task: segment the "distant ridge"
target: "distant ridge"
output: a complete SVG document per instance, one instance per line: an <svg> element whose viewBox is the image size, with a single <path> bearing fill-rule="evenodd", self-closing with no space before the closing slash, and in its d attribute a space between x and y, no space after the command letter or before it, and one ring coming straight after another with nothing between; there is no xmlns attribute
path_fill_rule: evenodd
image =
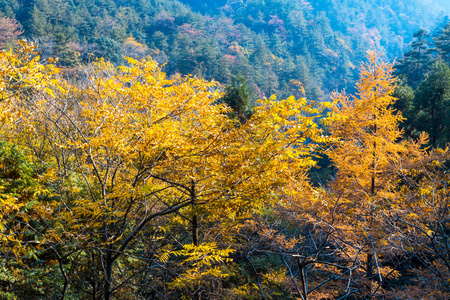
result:
<svg viewBox="0 0 450 300"><path fill-rule="evenodd" d="M359 72L358 67L365 59L366 51L374 46L385 53L387 59L393 60L409 48L413 33L422 28L432 31L443 8L432 0L223 0L211 1L185 0L103 0L99 1L77 0L70 1L56 0L1 0L0 5L0 17L16 18L25 30L21 37L38 43L43 58L58 57L60 65L70 68L76 66L80 60L86 62L98 57L103 57L117 65L123 63L123 56L144 57L148 54L164 66L164 71L170 74L191 74L208 79L214 79L225 85L230 84L234 76L240 73L247 78L254 98L264 98L276 93L281 98L292 94L303 96L297 86L300 81L309 99L325 99L331 91L345 89L351 93Z"/></svg>

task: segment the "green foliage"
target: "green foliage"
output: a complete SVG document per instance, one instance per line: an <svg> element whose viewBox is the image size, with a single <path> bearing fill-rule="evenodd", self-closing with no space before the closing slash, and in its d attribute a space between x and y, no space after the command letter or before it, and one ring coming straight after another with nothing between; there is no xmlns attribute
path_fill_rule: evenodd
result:
<svg viewBox="0 0 450 300"><path fill-rule="evenodd" d="M123 62L123 58L121 54L121 45L116 41L106 36L101 36L101 37L90 39L89 42L91 46L90 50L94 57L101 57L106 59L117 65ZM85 58L88 59L88 57Z"/></svg>
<svg viewBox="0 0 450 300"><path fill-rule="evenodd" d="M400 122L400 127L403 129L406 136L411 137L419 134L416 129L415 123L415 119L414 102L415 93L414 89L409 86L406 82L406 78L402 75L398 80L393 95L397 100L392 106L396 110L400 111L405 119L401 124Z"/></svg>
<svg viewBox="0 0 450 300"><path fill-rule="evenodd" d="M30 163L24 153L19 150L17 146L11 145L3 141L0 141L0 185L2 188L2 193L14 194L24 198L28 197L26 192L25 195L20 195L23 191L30 190L31 187L35 186L35 180L33 177L34 172Z"/></svg>
<svg viewBox="0 0 450 300"><path fill-rule="evenodd" d="M421 131L428 133L430 137L430 145L434 147L443 146L450 142L448 121L449 117L449 96L450 82L448 65L450 49L450 23L448 23L431 38L425 30L420 30L414 34L415 41L411 45L412 49L405 53L403 58L397 63L397 74L401 78L394 95L400 100L393 106L402 112L406 120L402 125L406 136L411 137L418 137Z"/></svg>
<svg viewBox="0 0 450 300"><path fill-rule="evenodd" d="M77 51L83 61L92 61L92 53L96 57L102 56L116 64L122 63L120 47L130 35L144 46L148 44L149 52L159 64L167 63L163 70L170 75L180 73L184 75L193 74L210 80L214 79L225 85L232 84L232 75L240 72L245 76L252 91L252 100L267 97L275 93L285 99L292 93L288 83L293 79L303 83L308 99L325 99L331 91L345 89L351 93L357 74L357 67L364 58L365 52L374 42L376 47L385 49L390 56L398 54L409 40L410 34L421 27L431 28L438 11L438 7L429 7L417 0L412 1L350 0L344 2L332 0L297 1L277 0L215 1L211 3L199 3L190 0L176 1L163 0L107 1L88 1L34 0L30 1L2 0L0 4L0 12L9 17L16 17L19 22L24 25L25 37L38 41L43 58L58 57L60 65L74 67L78 64ZM378 5L383 9L370 9Z"/></svg>
<svg viewBox="0 0 450 300"><path fill-rule="evenodd" d="M450 63L450 22L448 22L443 29L440 30L434 40L435 40L435 44L436 50L439 56L448 64Z"/></svg>
<svg viewBox="0 0 450 300"><path fill-rule="evenodd" d="M40 238L39 214L34 209L44 204L34 196L39 193L39 186L36 172L28 157L14 145L0 141L0 201L1 205L0 214L0 259L0 299L28 299L42 297L47 294L59 284L58 278L59 274L54 262L49 262L50 256L43 260L38 258L37 249L34 245L35 240L37 245ZM26 265L18 260L14 260L18 256L26 257ZM16 238L22 238L21 245Z"/></svg>
<svg viewBox="0 0 450 300"><path fill-rule="evenodd" d="M438 60L433 65L430 71L427 75L425 79L418 88L414 100L414 112L416 115L416 125L418 130L427 132L430 136L430 142L433 147L444 146L450 141L450 69L446 63Z"/></svg>
<svg viewBox="0 0 450 300"><path fill-rule="evenodd" d="M424 78L424 77L428 70L432 59L432 49L430 49L428 40L429 36L428 31L422 29L418 31L412 36L416 39L411 43L411 50L410 50L404 54L402 59L398 63L396 67L398 72L396 73L406 75L407 83L414 88L416 88Z"/></svg>
<svg viewBox="0 0 450 300"><path fill-rule="evenodd" d="M246 79L240 72L237 76L232 78L232 83L225 88L225 95L220 99L225 103L233 109L233 114L240 119L241 123L243 121L251 115L251 91Z"/></svg>

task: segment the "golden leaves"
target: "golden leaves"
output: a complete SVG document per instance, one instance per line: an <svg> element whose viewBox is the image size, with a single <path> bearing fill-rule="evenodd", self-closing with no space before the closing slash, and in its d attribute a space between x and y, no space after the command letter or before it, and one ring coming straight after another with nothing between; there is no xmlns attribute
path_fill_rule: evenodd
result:
<svg viewBox="0 0 450 300"><path fill-rule="evenodd" d="M155 61L127 58L128 65L116 68L103 60L99 60L81 70L82 78L69 81L55 76L56 68L19 55L2 53L1 58L16 59L17 70L6 70L4 74L13 73L16 79L24 84L2 81L7 87L8 98L1 103L6 109L2 111L14 130L4 130L1 135L26 149L34 161L43 163L45 167L38 177L40 182L48 186L50 191L36 189L33 197L47 197L47 204L38 206L45 219L41 241L51 245L62 244L69 249L86 253L97 248L102 259L105 251L112 251L117 258L127 252L128 242L137 248L146 243L141 232L146 232L145 238L155 242L172 232L173 227L191 225L194 215L201 224L211 223L217 225L212 230L216 233L233 234L242 226L240 222L270 204L278 203L283 189L292 184L298 193L307 193L306 172L314 165L323 145L337 140L324 133L320 124L331 124L338 115L326 115L331 103L317 103L292 97L279 101L274 97L259 101L252 117L243 125L228 117L229 108L216 102L220 95L216 90L217 83L188 76L167 78ZM181 261L186 270L171 283L172 288L181 288L188 282L194 286L203 280L229 276L225 268L234 249L206 241L198 246L186 245L179 251L167 246L157 250L160 263L169 263L172 259ZM298 240L280 237L274 239L281 249L293 248ZM277 284L281 282L282 271L268 274L263 280ZM145 227L158 219L162 219L163 225ZM14 109L20 111L20 118L13 114ZM7 199L13 209L13 199Z"/></svg>
<svg viewBox="0 0 450 300"><path fill-rule="evenodd" d="M229 276L219 265L220 264L232 262L229 255L235 251L229 248L221 250L217 249L217 245L214 243L204 243L197 246L190 244L184 245L182 250L172 252L173 255L178 256L183 256L184 260L180 263L183 264L188 265L188 269L178 277L168 284L169 288L174 289L181 289L190 288L195 290L195 287L199 285L202 281L210 281L212 277L221 278L225 278ZM165 259L168 257L166 253L161 257Z"/></svg>

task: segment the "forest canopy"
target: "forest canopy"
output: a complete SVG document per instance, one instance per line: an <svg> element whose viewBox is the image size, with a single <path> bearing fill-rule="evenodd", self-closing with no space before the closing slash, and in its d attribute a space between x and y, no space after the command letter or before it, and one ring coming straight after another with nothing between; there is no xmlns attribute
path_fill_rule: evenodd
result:
<svg viewBox="0 0 450 300"><path fill-rule="evenodd" d="M215 83L189 76L168 78L155 61L127 59L128 65L116 67L103 60L83 66L77 75L67 80L53 62L41 63L33 45L23 42L14 50L0 52L1 120L0 167L1 207L1 297L12 299L43 299L50 295L69 299L176 298L213 299L310 298L354 296L360 298L426 296L444 297L449 291L448 228L448 150L427 151L423 146L429 141L425 132L418 140L400 139L402 115L391 107L395 102L393 68L375 52L370 52L356 87L358 95L332 94L332 102L316 102L292 96L278 101L275 96L257 102L251 113L241 118L221 99ZM325 185L314 186L307 175L322 155L327 155L336 169L334 178Z"/></svg>
<svg viewBox="0 0 450 300"><path fill-rule="evenodd" d="M34 0L30 1L2 0L0 4L0 18L8 18L17 21L23 31L22 37L38 43L42 58L59 57L58 66L73 67L80 62L88 62L97 57L103 57L117 65L124 63L122 56L131 56L139 59L149 55L160 64L164 64L163 70L170 75L177 73L184 75L192 74L208 80L215 80L225 85L231 84L233 77L240 73L247 78L252 94L252 101L276 94L283 98L293 95L302 96L291 79L303 83L308 99L323 100L334 90L354 91L354 84L358 77L358 66L364 61L366 51L374 45L391 59L400 56L410 42L414 32L422 28L433 32L443 21L445 15L440 15L441 9L434 1L422 0L351 0L341 1L329 0L299 1L276 0L216 1L204 2L198 1L146 0L124 1L112 0L92 1Z"/></svg>

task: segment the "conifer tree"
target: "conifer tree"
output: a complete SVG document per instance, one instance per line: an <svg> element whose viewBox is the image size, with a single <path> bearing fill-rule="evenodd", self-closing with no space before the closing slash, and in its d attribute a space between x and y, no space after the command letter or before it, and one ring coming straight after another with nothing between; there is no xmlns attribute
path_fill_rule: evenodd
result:
<svg viewBox="0 0 450 300"><path fill-rule="evenodd" d="M244 122L246 118L250 116L251 112L250 111L251 91L246 79L240 72L236 77L232 78L232 83L225 88L225 94L221 100L233 109L233 114L238 117L241 122Z"/></svg>
<svg viewBox="0 0 450 300"><path fill-rule="evenodd" d="M34 5L30 13L30 17L27 24L30 32L34 37L40 37L44 36L48 33L51 32L51 25L47 23L47 18L46 20L45 12L41 11L36 5Z"/></svg>
<svg viewBox="0 0 450 300"><path fill-rule="evenodd" d="M418 89L414 100L415 112L417 120L416 125L418 129L427 132L430 136L430 142L432 146L443 146L450 141L450 136L449 132L450 128L450 69L446 63L438 60L434 63L430 72L421 84Z"/></svg>
<svg viewBox="0 0 450 300"><path fill-rule="evenodd" d="M391 107L396 100L392 95L394 91L395 82L392 65L383 62L378 54L374 52L369 52L369 62L363 65L359 81L357 85L357 95L350 98L344 94L336 94L332 97L336 102L334 112L341 116L341 120L330 125L332 134L342 139L328 155L338 170L333 185L333 190L341 200L342 211L348 219L345 224L352 227L351 231L358 232L356 237L365 253L365 269L368 285L367 292L371 293L372 282L375 278L374 273L376 262L377 245L383 245L382 224L377 218L379 211L391 209L395 204L396 199L392 192L392 188L396 178L393 166L400 164L402 158L406 153L418 151L418 144L406 142L400 143L398 141L402 134L399 124L403 117ZM383 281L377 264L378 282Z"/></svg>
<svg viewBox="0 0 450 300"><path fill-rule="evenodd" d="M445 25L445 26L439 34L434 38L434 42L437 52L439 55L447 64L450 63L450 22Z"/></svg>
<svg viewBox="0 0 450 300"><path fill-rule="evenodd" d="M406 83L407 79L403 76L398 78L396 86L393 95L397 100L393 103L392 107L401 112L405 119L401 124L400 122L400 128L402 128L406 137L417 137L418 133L416 129L416 114L414 110L414 103L415 91Z"/></svg>
<svg viewBox="0 0 450 300"><path fill-rule="evenodd" d="M416 39L411 44L412 49L406 53L405 53L403 58L399 60L397 67L397 73L407 75L408 81L407 83L414 88L418 86L423 79L427 71L431 61L431 54L433 51L428 44L429 33L426 30L422 29L418 31L412 36Z"/></svg>

